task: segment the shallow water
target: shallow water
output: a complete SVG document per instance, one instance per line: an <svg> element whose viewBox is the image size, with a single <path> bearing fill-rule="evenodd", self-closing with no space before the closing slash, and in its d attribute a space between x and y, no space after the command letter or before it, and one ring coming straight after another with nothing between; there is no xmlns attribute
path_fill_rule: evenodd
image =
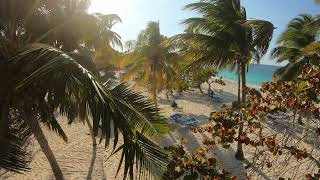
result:
<svg viewBox="0 0 320 180"><path fill-rule="evenodd" d="M269 65L259 64L251 64L250 66L249 64L249 69L247 73L247 83L250 85L259 86L263 83L272 80L272 76L275 71L280 67L278 66ZM237 81L237 77L236 70L232 71L228 70L225 70L219 73L220 74L218 75L223 77L223 79L229 79L227 80Z"/></svg>

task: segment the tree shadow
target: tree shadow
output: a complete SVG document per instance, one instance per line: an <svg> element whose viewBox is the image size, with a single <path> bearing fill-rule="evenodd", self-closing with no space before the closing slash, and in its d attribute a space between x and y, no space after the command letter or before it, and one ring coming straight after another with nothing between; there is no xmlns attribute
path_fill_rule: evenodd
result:
<svg viewBox="0 0 320 180"><path fill-rule="evenodd" d="M218 94L217 95L221 97L224 100L221 102L214 102L208 95L199 93L191 92L185 92L184 95L178 100L185 100L193 102L193 103L204 104L208 106L213 107L216 109L218 109L220 108L222 104L230 104L235 101L237 100L237 96L234 94L227 92L224 91Z"/></svg>
<svg viewBox="0 0 320 180"><path fill-rule="evenodd" d="M262 169L260 169L255 166L251 166L251 169L255 172L265 180L272 180L270 177L263 172L260 170ZM250 165L251 163L246 159L245 158L244 162L246 165Z"/></svg>
<svg viewBox="0 0 320 180"><path fill-rule="evenodd" d="M300 139L303 133L304 127L299 124L298 123L298 122L294 122L296 123L294 128L292 129L292 117L285 119L276 119L272 121L265 120L265 124L274 131L278 133L284 133L290 130L291 136L294 139ZM309 131L309 134L305 137L306 138L302 141L310 145L314 145L314 144L318 143L317 136L315 133L310 133ZM316 148L316 149L320 149L320 148ZM295 120L297 121L297 119Z"/></svg>
<svg viewBox="0 0 320 180"><path fill-rule="evenodd" d="M159 104L164 105L169 105L170 107L171 104L168 99L160 98L158 101Z"/></svg>
<svg viewBox="0 0 320 180"><path fill-rule="evenodd" d="M238 179L245 179L245 176L246 172L242 161L237 160L235 157L235 152L231 146L229 149L223 149L222 147L215 145L212 152L214 156L218 161L222 162L222 166L226 171L230 172L233 176L237 176ZM208 136L205 134L203 133L201 134L204 139L213 139Z"/></svg>
<svg viewBox="0 0 320 180"><path fill-rule="evenodd" d="M201 145L197 139L193 134L194 133L190 132L188 127L185 127L179 130L181 131L179 132L181 136L181 139L184 138L188 139L189 142L185 147L188 152L191 153L196 149L200 147Z"/></svg>
<svg viewBox="0 0 320 180"><path fill-rule="evenodd" d="M87 178L85 179L89 180L93 179L92 178L94 167L96 161L97 151L97 146L92 146L92 157L89 168L87 176Z"/></svg>

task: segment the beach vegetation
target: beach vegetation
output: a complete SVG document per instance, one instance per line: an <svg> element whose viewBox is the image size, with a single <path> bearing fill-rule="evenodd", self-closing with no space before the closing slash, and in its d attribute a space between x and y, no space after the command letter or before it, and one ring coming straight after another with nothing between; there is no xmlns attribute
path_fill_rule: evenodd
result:
<svg viewBox="0 0 320 180"><path fill-rule="evenodd" d="M217 77L217 72L214 68L210 67L208 68L195 69L190 72L189 73L189 77L191 86L194 87L198 88L201 93L204 94L205 94L201 86L202 85L205 83L207 84L209 89L212 90L212 84L215 83L222 85L222 86L226 84L223 81Z"/></svg>

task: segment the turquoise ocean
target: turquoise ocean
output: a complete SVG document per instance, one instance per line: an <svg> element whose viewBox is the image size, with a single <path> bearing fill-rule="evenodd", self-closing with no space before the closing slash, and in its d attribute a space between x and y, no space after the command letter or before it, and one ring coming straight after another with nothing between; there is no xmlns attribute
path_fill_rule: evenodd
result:
<svg viewBox="0 0 320 180"><path fill-rule="evenodd" d="M262 83L273 80L272 79L272 76L277 69L281 67L272 65L257 64L250 64L249 67L247 74L247 83L250 85L256 86L260 86ZM237 77L236 70L232 71L228 70L223 70L225 71L222 71L217 75L222 76L223 79L234 81L237 81Z"/></svg>

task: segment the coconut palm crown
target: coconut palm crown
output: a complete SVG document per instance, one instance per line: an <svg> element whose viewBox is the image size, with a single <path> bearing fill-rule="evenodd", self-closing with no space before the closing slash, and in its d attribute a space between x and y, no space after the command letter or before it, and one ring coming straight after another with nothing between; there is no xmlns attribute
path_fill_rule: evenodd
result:
<svg viewBox="0 0 320 180"><path fill-rule="evenodd" d="M320 48L319 37L320 23L319 17L306 14L302 14L290 21L288 25L286 30L280 36L277 42L278 46L272 50L272 56L276 61L277 63L288 62L287 65L278 69L275 74L281 80L292 80L296 79L298 75L302 72L302 68L306 65L312 65L316 68L319 68L319 52Z"/></svg>
<svg viewBox="0 0 320 180"><path fill-rule="evenodd" d="M190 67L214 66L218 69L223 69L229 66L232 70L237 64L240 72L241 70L242 77L243 89L246 86L245 75L247 65L253 60L259 62L268 49L273 33L274 28L273 24L267 21L254 19L248 19L245 8L240 5L240 0L203 0L186 5L184 9L198 12L201 17L195 17L184 20L183 22L187 27L184 33L176 36L172 38L174 44L178 45L187 43L188 45L181 48L193 61ZM243 90L243 98L245 98L245 93Z"/></svg>
<svg viewBox="0 0 320 180"><path fill-rule="evenodd" d="M173 64L179 60L179 56L176 52L172 51L171 47L163 45L166 38L160 34L160 28L158 22L150 22L145 30L140 33L133 49L125 56L125 60L128 68L128 72L124 78L125 80L129 80L131 77L135 77L137 80L136 85L146 87L148 91L152 94L153 101L156 102L157 97L157 93L162 90L166 87L166 83L173 75Z"/></svg>

